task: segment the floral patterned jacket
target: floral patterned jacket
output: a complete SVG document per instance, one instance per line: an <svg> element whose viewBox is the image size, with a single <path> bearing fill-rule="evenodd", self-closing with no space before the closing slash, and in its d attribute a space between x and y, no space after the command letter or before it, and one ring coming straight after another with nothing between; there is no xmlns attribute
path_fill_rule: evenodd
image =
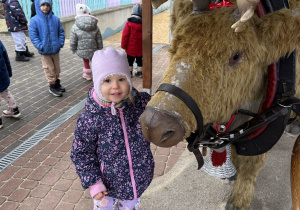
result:
<svg viewBox="0 0 300 210"><path fill-rule="evenodd" d="M109 196L124 200L131 200L140 197L152 181L154 169L154 162L150 147L150 143L145 140L142 134L139 118L143 112L147 103L150 99L150 95L144 92L139 92L133 88L132 94L134 99L135 106L129 102L123 102L121 107L117 108L117 115L112 115L110 107L99 104L95 98L93 88L91 88L87 99L85 109L78 118L77 125L75 131L71 154L71 159L75 165L77 174L79 175L83 187L87 188L102 181L106 188Z"/></svg>
<svg viewBox="0 0 300 210"><path fill-rule="evenodd" d="M103 44L102 37L100 30L97 25L98 21L99 20L95 17L90 15L85 14L83 15L77 15L75 19L75 23L72 27L71 29L70 40L70 49L72 52L76 52L76 54L80 57L84 59L91 60L95 51L100 50L103 48Z"/></svg>

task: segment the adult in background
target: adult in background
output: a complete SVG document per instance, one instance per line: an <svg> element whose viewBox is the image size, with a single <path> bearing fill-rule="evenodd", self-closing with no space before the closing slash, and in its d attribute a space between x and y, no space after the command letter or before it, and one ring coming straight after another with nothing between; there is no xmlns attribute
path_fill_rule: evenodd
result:
<svg viewBox="0 0 300 210"><path fill-rule="evenodd" d="M8 31L10 31L14 40L15 44L15 48L16 56L15 60L18 61L29 61L30 59L34 54L34 53L29 52L28 47L26 41L26 36L24 32L24 30L28 30L28 25L27 27L28 22L26 18L22 8L18 1L19 0L1 0L3 4L4 8L6 24L7 24Z"/></svg>

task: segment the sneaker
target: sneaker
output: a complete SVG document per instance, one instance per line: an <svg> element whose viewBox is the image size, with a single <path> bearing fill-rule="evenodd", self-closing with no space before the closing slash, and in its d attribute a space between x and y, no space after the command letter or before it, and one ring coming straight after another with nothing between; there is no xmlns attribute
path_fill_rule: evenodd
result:
<svg viewBox="0 0 300 210"><path fill-rule="evenodd" d="M62 92L61 92L59 87L57 87L57 84L50 84L49 88L49 92L53 95L57 97L61 97L63 95Z"/></svg>
<svg viewBox="0 0 300 210"><path fill-rule="evenodd" d="M83 73L82 77L89 81L92 80L92 77L90 73Z"/></svg>
<svg viewBox="0 0 300 210"><path fill-rule="evenodd" d="M65 92L65 90L66 92L65 87L63 87L60 83L60 79L57 79L56 82L57 86L60 90L61 92Z"/></svg>
<svg viewBox="0 0 300 210"><path fill-rule="evenodd" d="M3 127L2 118L0 118L0 129Z"/></svg>
<svg viewBox="0 0 300 210"><path fill-rule="evenodd" d="M12 117L16 118L20 116L21 114L18 108L18 107L14 108L9 108L8 110L4 110L3 112L3 116L8 117Z"/></svg>

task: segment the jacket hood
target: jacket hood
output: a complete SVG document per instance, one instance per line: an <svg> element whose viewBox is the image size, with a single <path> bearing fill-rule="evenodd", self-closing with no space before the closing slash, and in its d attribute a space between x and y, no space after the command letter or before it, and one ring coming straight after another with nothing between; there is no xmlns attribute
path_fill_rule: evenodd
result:
<svg viewBox="0 0 300 210"><path fill-rule="evenodd" d="M79 15L75 17L75 25L80 29L84 31L92 31L96 29L97 29L97 27L98 19L96 17L89 15Z"/></svg>
<svg viewBox="0 0 300 210"><path fill-rule="evenodd" d="M38 16L45 16L45 15L41 10L39 4L40 0L36 0L34 1L35 5L36 13ZM53 3L52 5L53 1L51 0L42 0L46 3L49 3L50 5L50 10L48 14L50 16L52 16L52 11Z"/></svg>
<svg viewBox="0 0 300 210"><path fill-rule="evenodd" d="M138 16L134 15L130 15L132 16L127 19L129 22L138 23L142 24L142 18Z"/></svg>

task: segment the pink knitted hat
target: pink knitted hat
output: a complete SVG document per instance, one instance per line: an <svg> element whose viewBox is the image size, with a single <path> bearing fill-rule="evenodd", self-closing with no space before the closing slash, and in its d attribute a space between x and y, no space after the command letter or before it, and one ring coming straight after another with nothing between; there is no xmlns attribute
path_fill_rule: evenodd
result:
<svg viewBox="0 0 300 210"><path fill-rule="evenodd" d="M130 89L130 93L132 89L132 87L131 76L126 54L124 51L114 49L113 47L108 47L104 50L99 50L94 53L92 60L92 72L93 76L94 90L97 95L98 98L104 101L109 102L111 101L109 101L102 96L101 89L101 84L103 83L104 79L112 75L122 75L126 76L128 83L129 81Z"/></svg>

